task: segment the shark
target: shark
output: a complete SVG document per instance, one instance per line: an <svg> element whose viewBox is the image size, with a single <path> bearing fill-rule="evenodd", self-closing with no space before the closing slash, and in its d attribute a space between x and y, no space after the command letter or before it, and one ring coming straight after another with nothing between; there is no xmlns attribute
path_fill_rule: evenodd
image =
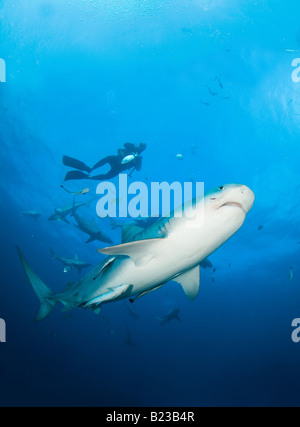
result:
<svg viewBox="0 0 300 427"><path fill-rule="evenodd" d="M64 207L65 208L56 208L54 212L48 219L50 221L63 221L69 224L71 223L67 220L67 216L74 214L78 208L86 206L89 206L90 204L94 199L92 199L87 202L77 203L74 202L72 205Z"/></svg>
<svg viewBox="0 0 300 427"><path fill-rule="evenodd" d="M23 214L21 215L35 219L37 221L41 216L42 215L35 211L24 211L20 213Z"/></svg>
<svg viewBox="0 0 300 427"><path fill-rule="evenodd" d="M217 250L241 228L254 203L255 195L249 187L239 184L228 184L212 190L185 206L185 215L178 217L175 210L169 217L159 220L135 236L135 240L127 242L125 230L123 237L124 243L98 250L107 256L102 262L90 271L80 280L56 294L38 277L18 247L18 252L22 266L36 295L40 302L40 309L35 321L40 321L46 318L58 303L63 304L65 312L77 308L90 309L98 315L103 304L112 303L120 300L129 298L131 302L152 292L171 281L180 284L187 297L192 301L196 298L200 289L200 263Z"/></svg>
<svg viewBox="0 0 300 427"><path fill-rule="evenodd" d="M80 261L78 256L76 253L73 259L63 258L65 257L60 257L56 254L52 248L50 248L51 254L53 259L60 261L65 267L64 272L67 272L75 268L77 269L80 274L81 270L85 268L91 267L91 264L87 263L83 261Z"/></svg>
<svg viewBox="0 0 300 427"><path fill-rule="evenodd" d="M164 316L162 317L157 317L159 316L155 317L160 321L161 325L162 326L171 321L172 320L176 320L181 321L180 317L179 316L179 309L174 309L172 310Z"/></svg>
<svg viewBox="0 0 300 427"><path fill-rule="evenodd" d="M128 315L136 320L140 319L139 318L139 315L134 311L126 304L127 312L128 310Z"/></svg>
<svg viewBox="0 0 300 427"><path fill-rule="evenodd" d="M126 326L126 336L124 341L124 345L125 344L132 347L136 347L136 343L132 340L132 338L131 334L127 325Z"/></svg>
<svg viewBox="0 0 300 427"><path fill-rule="evenodd" d="M112 240L99 229L94 219L88 220L79 215L75 212L73 212L73 216L75 219L77 223L76 227L82 231L90 236L86 243L89 243L96 240L107 243L112 243Z"/></svg>

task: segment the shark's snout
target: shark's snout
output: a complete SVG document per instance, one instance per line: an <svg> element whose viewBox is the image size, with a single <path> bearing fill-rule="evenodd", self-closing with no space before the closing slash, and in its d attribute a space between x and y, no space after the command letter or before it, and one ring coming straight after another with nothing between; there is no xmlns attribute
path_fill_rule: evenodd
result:
<svg viewBox="0 0 300 427"><path fill-rule="evenodd" d="M252 208L255 200L255 196L253 191L248 187L245 185L241 185L240 189L241 197L241 201L240 203L243 209L246 213L247 214Z"/></svg>
<svg viewBox="0 0 300 427"><path fill-rule="evenodd" d="M253 192L250 188L245 185L236 185L234 184L227 187L227 191L221 199L220 204L217 208L228 207L236 207L242 209L245 213L247 215L251 209L255 200L255 196Z"/></svg>

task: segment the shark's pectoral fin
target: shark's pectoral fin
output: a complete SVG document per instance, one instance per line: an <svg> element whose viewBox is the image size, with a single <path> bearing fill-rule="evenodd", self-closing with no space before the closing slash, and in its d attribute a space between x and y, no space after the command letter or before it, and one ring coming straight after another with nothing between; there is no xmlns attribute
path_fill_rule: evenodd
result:
<svg viewBox="0 0 300 427"><path fill-rule="evenodd" d="M179 283L182 287L185 293L190 300L194 300L197 296L199 291L200 283L200 266L198 266L180 275L173 279L175 281Z"/></svg>
<svg viewBox="0 0 300 427"><path fill-rule="evenodd" d="M109 289L109 292L107 292L87 302L84 306L84 308L91 308L94 310L103 304L103 303L108 302L114 301L120 298L121 297L125 297L125 295L131 291L132 287L132 285L122 285L113 289Z"/></svg>
<svg viewBox="0 0 300 427"><path fill-rule="evenodd" d="M110 265L111 267L111 264L115 261L116 257L115 257L108 259L104 264L100 270L97 274L93 279L95 281L100 275L102 273L106 270L107 270Z"/></svg>
<svg viewBox="0 0 300 427"><path fill-rule="evenodd" d="M161 242L161 239L151 239L147 240L144 240L127 243L98 250L102 254L115 256L119 255L120 256L127 256L131 258L137 266L140 266L146 264L152 260L155 256L155 249L157 246L158 242Z"/></svg>
<svg viewBox="0 0 300 427"><path fill-rule="evenodd" d="M90 236L90 238L84 243L88 243L87 244L92 242L96 240L94 236Z"/></svg>

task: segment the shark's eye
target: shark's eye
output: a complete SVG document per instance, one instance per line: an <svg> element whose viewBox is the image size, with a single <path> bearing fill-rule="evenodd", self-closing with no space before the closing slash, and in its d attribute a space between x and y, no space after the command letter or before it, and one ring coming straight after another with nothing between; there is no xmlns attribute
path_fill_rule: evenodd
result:
<svg viewBox="0 0 300 427"><path fill-rule="evenodd" d="M223 190L224 188L224 186L220 186L219 189L219 190Z"/></svg>
<svg viewBox="0 0 300 427"><path fill-rule="evenodd" d="M216 198L212 198L209 200L216 200Z"/></svg>

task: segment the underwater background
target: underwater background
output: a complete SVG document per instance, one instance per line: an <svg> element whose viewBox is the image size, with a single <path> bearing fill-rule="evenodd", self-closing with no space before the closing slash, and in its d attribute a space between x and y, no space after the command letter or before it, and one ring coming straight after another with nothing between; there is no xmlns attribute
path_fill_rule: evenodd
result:
<svg viewBox="0 0 300 427"><path fill-rule="evenodd" d="M0 255L1 269L0 292L0 316L7 324L7 343L0 343L0 406L60 405L77 406L298 406L300 401L300 345L291 340L293 318L300 318L300 196L299 168L300 158L300 84L292 80L292 61L300 55L300 4L298 0L98 0L1 0L0 5L0 57L6 61L6 83L0 83ZM99 317L90 311L75 310L70 317L61 312L60 305L43 323L33 323L40 304L26 279L16 251L18 245L38 275L55 292L84 275L89 270L64 272L64 266L51 258L50 247L59 255L71 258L74 254L94 265L105 258L96 251L107 244L99 242L85 243L87 236L71 224L48 220L54 209L72 204L72 197L61 189L67 168L62 164L62 155L75 157L91 165L129 142L147 144L141 171L133 174L133 181L204 181L206 191L223 184L238 182L248 185L256 194L256 201L241 230L209 258L215 269L202 269L199 295L193 303L187 299L179 285L173 282L129 305L123 301L104 305ZM120 243L120 229L112 229L109 219L98 219L94 202L79 211L95 218L99 226L116 244ZM74 181L65 186L74 192L87 185L94 197L97 182ZM162 326L157 318L178 307L180 318ZM42 215L38 220L21 214L32 209ZM86 202L90 194L77 199ZM134 345L128 345L128 332Z"/></svg>

